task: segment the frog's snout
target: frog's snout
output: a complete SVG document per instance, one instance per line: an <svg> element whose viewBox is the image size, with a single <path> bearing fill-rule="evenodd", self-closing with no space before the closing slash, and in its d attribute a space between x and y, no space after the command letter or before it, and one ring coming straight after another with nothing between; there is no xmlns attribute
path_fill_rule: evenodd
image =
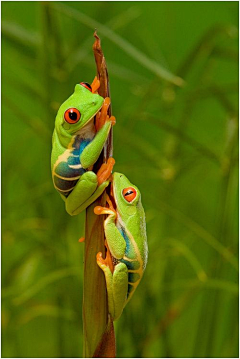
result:
<svg viewBox="0 0 240 359"><path fill-rule="evenodd" d="M123 177L124 177L124 175L120 173L116 172L114 172L113 175L113 180L117 181L118 180Z"/></svg>

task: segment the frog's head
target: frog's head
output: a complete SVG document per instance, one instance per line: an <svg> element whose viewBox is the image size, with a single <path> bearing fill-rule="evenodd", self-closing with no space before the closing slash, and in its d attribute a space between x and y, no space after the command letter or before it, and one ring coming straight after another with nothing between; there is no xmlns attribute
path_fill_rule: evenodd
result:
<svg viewBox="0 0 240 359"><path fill-rule="evenodd" d="M91 86L86 83L76 84L74 92L60 107L57 114L55 123L55 127L58 133L65 137L72 136L83 128L95 115L101 108L103 104L104 99L99 95L91 92Z"/></svg>
<svg viewBox="0 0 240 359"><path fill-rule="evenodd" d="M141 205L141 195L139 189L134 185L130 182L126 176L120 173L115 172L113 175L112 187L113 191L113 195L116 207L118 212L122 218L126 216L130 216L135 215Z"/></svg>

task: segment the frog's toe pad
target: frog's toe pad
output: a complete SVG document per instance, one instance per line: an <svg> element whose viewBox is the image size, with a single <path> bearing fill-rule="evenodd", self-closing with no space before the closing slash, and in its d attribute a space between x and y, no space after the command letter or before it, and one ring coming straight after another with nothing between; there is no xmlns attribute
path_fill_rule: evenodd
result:
<svg viewBox="0 0 240 359"><path fill-rule="evenodd" d="M110 121L113 127L116 123L116 118L113 116L112 116L108 119L109 123Z"/></svg>
<svg viewBox="0 0 240 359"><path fill-rule="evenodd" d="M98 252L96 256L97 263L102 270L104 270L104 269L106 266L106 261L107 260L103 259L102 254L102 252Z"/></svg>
<svg viewBox="0 0 240 359"><path fill-rule="evenodd" d="M99 206L96 206L94 209L94 213L97 215L101 215L103 211L103 207Z"/></svg>

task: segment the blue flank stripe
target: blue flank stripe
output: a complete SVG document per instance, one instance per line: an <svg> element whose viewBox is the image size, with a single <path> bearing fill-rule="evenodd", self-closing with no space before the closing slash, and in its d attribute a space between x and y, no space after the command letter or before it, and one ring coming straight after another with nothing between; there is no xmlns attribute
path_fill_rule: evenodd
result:
<svg viewBox="0 0 240 359"><path fill-rule="evenodd" d="M124 239L126 243L126 247L125 254L127 256L129 255L130 243L129 237L128 237L124 228L122 226L120 229L120 232Z"/></svg>
<svg viewBox="0 0 240 359"><path fill-rule="evenodd" d="M81 154L85 148L91 141L92 140L86 139L85 139L81 141L80 146L80 153L78 154Z"/></svg>
<svg viewBox="0 0 240 359"><path fill-rule="evenodd" d="M129 237L128 237L124 228L122 226L119 230L124 239L126 243L126 245L125 256L129 258L129 259L133 259L135 258L131 258L130 253L131 248L130 243ZM129 296L131 292L134 288L130 283L134 283L140 279L140 275L137 273L128 273L128 290L127 297ZM135 270L139 269L140 265L139 261L128 261L124 259L120 259L120 262L124 263L127 266L128 270Z"/></svg>
<svg viewBox="0 0 240 359"><path fill-rule="evenodd" d="M53 176L54 183L58 190L62 194L66 197L70 194L79 179L72 179L72 178L81 176L87 171L82 168L72 168L68 166L75 166L80 165L80 155L84 149L91 141L90 139L83 139L82 140L80 136L76 136L76 137L72 146L72 150L67 160L68 161L63 161L59 163L55 169ZM68 179L65 179L59 177L64 177Z"/></svg>

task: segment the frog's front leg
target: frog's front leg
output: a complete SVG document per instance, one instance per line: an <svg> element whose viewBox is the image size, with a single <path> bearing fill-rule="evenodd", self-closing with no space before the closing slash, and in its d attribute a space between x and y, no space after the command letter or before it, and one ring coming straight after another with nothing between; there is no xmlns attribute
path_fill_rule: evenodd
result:
<svg viewBox="0 0 240 359"><path fill-rule="evenodd" d="M106 282L108 298L108 310L113 320L117 320L121 315L125 304L127 299L128 283L128 269L124 263L118 263L114 268L113 274L110 269L110 268L106 262L102 257L102 253L100 251L97 255L97 263L104 273Z"/></svg>
<svg viewBox="0 0 240 359"><path fill-rule="evenodd" d="M94 213L98 215L108 214L107 218L104 222L104 230L106 239L110 252L114 258L119 259L123 258L125 251L126 247L126 243L123 237L119 231L115 223L116 217L117 215L114 209L98 206L94 208Z"/></svg>
<svg viewBox="0 0 240 359"><path fill-rule="evenodd" d="M110 100L109 98L105 98L102 111L100 116L102 124L101 127L96 134L93 140L87 145L83 151L80 156L80 161L84 169L85 168L86 169L90 167L96 162L99 157L105 143L108 137L110 129L115 123L115 117L111 116L110 119L107 115L107 110L110 104Z"/></svg>

